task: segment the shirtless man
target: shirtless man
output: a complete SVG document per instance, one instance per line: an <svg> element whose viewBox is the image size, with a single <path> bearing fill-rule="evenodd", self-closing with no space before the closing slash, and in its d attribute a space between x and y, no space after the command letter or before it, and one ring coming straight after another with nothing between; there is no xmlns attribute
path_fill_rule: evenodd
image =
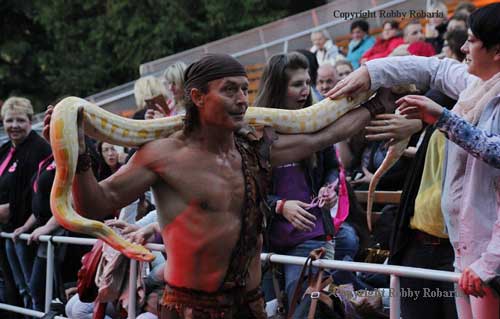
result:
<svg viewBox="0 0 500 319"><path fill-rule="evenodd" d="M82 215L97 218L128 204L152 186L156 202L159 222L168 257L164 274L167 286L159 307L159 318L266 318L263 300L259 291L261 279L260 268L261 236L267 179L271 166L298 161L357 132L367 124L373 114L384 110L376 100L347 114L334 124L314 134L278 135L265 128L264 134L253 133L243 134L237 133L244 125L244 115L248 106L248 81L244 67L237 61L228 55L209 55L192 64L185 72L185 91L188 98L185 129L167 138L153 141L141 147L128 163L107 179L98 183L91 172L83 164L76 176L73 191L76 208ZM85 152L80 150L79 162L85 163ZM49 109L45 121L47 131L51 113Z"/></svg>

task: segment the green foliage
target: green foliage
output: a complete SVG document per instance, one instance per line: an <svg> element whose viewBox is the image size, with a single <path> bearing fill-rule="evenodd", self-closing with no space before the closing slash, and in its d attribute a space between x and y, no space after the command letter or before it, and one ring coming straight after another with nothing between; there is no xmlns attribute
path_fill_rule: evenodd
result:
<svg viewBox="0 0 500 319"><path fill-rule="evenodd" d="M51 94L44 89L49 85L43 73L43 64L38 53L46 50L49 46L46 35L42 27L34 22L33 16L34 10L30 1L3 0L0 4L0 12L2 12L0 22L0 99L4 100L8 97L14 95L21 95L32 99L36 106L50 98Z"/></svg>
<svg viewBox="0 0 500 319"><path fill-rule="evenodd" d="M0 5L2 15L0 41L0 98L4 99L11 95L17 94L31 98L38 111L57 98L67 95L86 96L129 81L138 77L138 68L140 64L213 41L270 22L288 15L296 9L289 7L289 0L202 0L198 1L170 0L144 0L140 1L118 0L82 0L78 1L56 0L3 0Z"/></svg>

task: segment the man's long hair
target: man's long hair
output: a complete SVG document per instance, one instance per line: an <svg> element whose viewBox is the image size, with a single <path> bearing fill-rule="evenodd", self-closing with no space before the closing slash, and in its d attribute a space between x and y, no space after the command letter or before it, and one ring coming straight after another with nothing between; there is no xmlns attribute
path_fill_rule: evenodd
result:
<svg viewBox="0 0 500 319"><path fill-rule="evenodd" d="M198 87L185 88L185 92L184 90L186 105L185 103L186 112L184 120L184 126L183 131L185 135L189 135L196 129L200 126L199 112L198 108L191 98L191 92L190 92L192 88L196 88L200 90L204 94L208 93L208 83L204 83Z"/></svg>

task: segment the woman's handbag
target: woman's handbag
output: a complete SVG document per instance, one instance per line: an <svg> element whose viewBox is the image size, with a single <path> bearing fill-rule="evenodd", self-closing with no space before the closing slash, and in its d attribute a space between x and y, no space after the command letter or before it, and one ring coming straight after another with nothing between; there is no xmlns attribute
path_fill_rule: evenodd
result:
<svg viewBox="0 0 500 319"><path fill-rule="evenodd" d="M307 319L324 318L340 319L345 317L344 307L341 300L337 298L334 294L323 291L328 285L332 284L333 280L331 276L323 277L324 270L320 267L317 273L313 275L313 269L312 262L322 257L325 253L325 248L319 248L311 251L303 267L292 298L288 315L288 319L297 318L302 318L301 314L305 313L305 308L310 303ZM306 272L307 278L308 286L297 309L299 298L303 285L306 280ZM296 310L299 310L296 315Z"/></svg>
<svg viewBox="0 0 500 319"><path fill-rule="evenodd" d="M98 288L95 283L95 277L97 270L103 251L103 240L97 240L93 247L91 251L85 254L82 258L82 266L78 272L77 277L77 290L79 298L82 302L94 302L97 296L98 292Z"/></svg>

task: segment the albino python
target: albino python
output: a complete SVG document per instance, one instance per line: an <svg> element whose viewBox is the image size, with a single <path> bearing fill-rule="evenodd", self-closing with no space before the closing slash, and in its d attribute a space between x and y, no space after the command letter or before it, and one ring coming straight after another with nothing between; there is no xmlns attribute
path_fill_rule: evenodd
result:
<svg viewBox="0 0 500 319"><path fill-rule="evenodd" d="M367 222L368 228L371 233L372 229L372 210L375 190L381 178L399 159L403 154L409 142L410 137L399 141L397 143L390 146L382 163L378 168L374 174L370 182L368 191L367 204L366 215L367 213Z"/></svg>
<svg viewBox="0 0 500 319"><path fill-rule="evenodd" d="M154 258L150 251L141 245L134 244L117 235L111 228L100 222L82 217L73 209L71 195L71 188L75 174L78 156L77 116L79 107L83 107L83 118L85 133L96 139L118 145L129 146L138 146L155 139L166 137L183 127L183 115L151 120L132 120L111 113L85 100L75 97L69 97L64 99L55 106L50 125L50 140L53 151L57 169L51 195L51 207L54 215L59 224L65 228L75 232L84 233L99 238L128 257L142 261L149 261ZM245 116L245 121L249 124L255 126L269 125L281 133L310 133L320 130L336 120L349 111L355 108L362 102L367 101L373 92L365 92L349 100L345 98L334 100L326 99L307 108L296 110L285 110L281 109L249 107Z"/></svg>

